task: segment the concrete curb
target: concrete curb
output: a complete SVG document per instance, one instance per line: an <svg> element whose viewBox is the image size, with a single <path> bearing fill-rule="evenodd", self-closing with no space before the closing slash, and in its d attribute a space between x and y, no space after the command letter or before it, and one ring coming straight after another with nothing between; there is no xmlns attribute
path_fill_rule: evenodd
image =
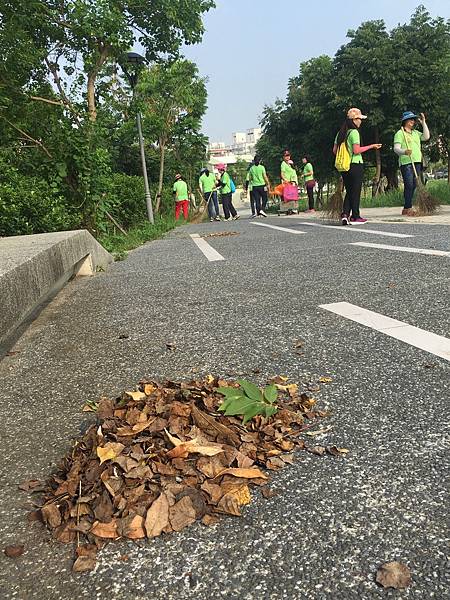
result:
<svg viewBox="0 0 450 600"><path fill-rule="evenodd" d="M39 307L55 295L71 277L91 275L99 269L105 269L114 259L85 229L73 231L10 237L0 239L0 304L1 308L0 331L0 354L22 323L33 315Z"/></svg>

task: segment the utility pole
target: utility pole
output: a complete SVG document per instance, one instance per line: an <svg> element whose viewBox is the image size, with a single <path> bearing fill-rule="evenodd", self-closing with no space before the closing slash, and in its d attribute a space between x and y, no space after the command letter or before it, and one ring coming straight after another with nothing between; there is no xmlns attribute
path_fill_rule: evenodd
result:
<svg viewBox="0 0 450 600"><path fill-rule="evenodd" d="M151 224L154 224L154 220L152 204L147 171L145 154L144 141L142 131L142 120L140 111L138 111L136 116L139 142L142 168L144 182L145 196L148 219ZM139 69L146 61L144 57L139 54L132 52L128 52L125 56L125 60L126 66L122 63L122 68L130 84L134 97L134 92L138 79ZM126 67L131 64L134 67L132 72Z"/></svg>

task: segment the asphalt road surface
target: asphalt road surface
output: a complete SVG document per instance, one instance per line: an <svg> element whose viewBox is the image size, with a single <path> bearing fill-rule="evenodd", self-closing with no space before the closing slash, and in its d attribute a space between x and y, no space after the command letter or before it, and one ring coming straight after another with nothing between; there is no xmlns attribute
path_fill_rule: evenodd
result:
<svg viewBox="0 0 450 600"><path fill-rule="evenodd" d="M272 218L180 227L164 239L147 244L96 277L73 280L39 316L0 365L1 388L0 395L0 528L1 548L11 543L24 543L27 551L17 560L0 553L0 597L5 599L180 600L324 599L343 600L382 598L444 599L449 597L448 526L450 313L449 308L449 229L443 225L383 224L331 228L299 218ZM225 518L211 529L197 524L181 532L149 541L112 543L102 551L95 572L72 576L73 548L52 542L40 525L26 523L27 496L16 487L28 477L45 478L90 418L80 410L86 400L121 393L145 377L191 378L210 373L231 377L244 375L260 384L276 373L313 387L321 375L333 378L318 394L320 404L333 412L325 423L333 428L316 443L341 445L351 451L344 459L299 453L296 463L272 475L277 495L267 500L256 494L240 519ZM397 559L411 568L413 584L404 591L384 590L373 582L378 565ZM197 238L190 235L227 231L237 235ZM295 353L300 339L303 355Z"/></svg>

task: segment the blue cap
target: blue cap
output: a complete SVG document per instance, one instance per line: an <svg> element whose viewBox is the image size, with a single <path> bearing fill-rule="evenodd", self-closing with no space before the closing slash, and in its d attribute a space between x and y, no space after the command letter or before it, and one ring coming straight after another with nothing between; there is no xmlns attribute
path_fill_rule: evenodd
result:
<svg viewBox="0 0 450 600"><path fill-rule="evenodd" d="M406 120L419 118L418 117L418 115L417 115L411 111L405 111L402 116L401 120L402 122Z"/></svg>

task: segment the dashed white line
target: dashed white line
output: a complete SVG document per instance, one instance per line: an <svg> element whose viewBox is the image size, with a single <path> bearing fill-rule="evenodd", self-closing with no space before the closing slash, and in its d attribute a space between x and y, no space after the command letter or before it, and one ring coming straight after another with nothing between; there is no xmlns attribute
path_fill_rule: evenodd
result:
<svg viewBox="0 0 450 600"><path fill-rule="evenodd" d="M450 361L450 339L410 325L406 323L360 307L346 302L339 302L330 304L320 305L320 308L336 314L375 330L444 359Z"/></svg>
<svg viewBox="0 0 450 600"><path fill-rule="evenodd" d="M190 236L194 242L201 251L210 262L217 261L221 261L226 259L212 247L208 244L209 243L198 234L190 234Z"/></svg>
<svg viewBox="0 0 450 600"><path fill-rule="evenodd" d="M317 223L301 222L297 224L303 225L333 229L336 229L340 231L363 233L365 233L383 236L401 238L409 238L414 237L413 235L396 233L368 229L365 227L361 229L352 225L347 226L325 225Z"/></svg>
<svg viewBox="0 0 450 600"><path fill-rule="evenodd" d="M371 248L382 249L403 252L415 253L419 254L437 256L450 256L450 252L438 250L417 248L412 247L398 246L394 246L381 244L360 242L355 242L348 245L352 245Z"/></svg>
<svg viewBox="0 0 450 600"><path fill-rule="evenodd" d="M270 228L272 229L281 231L294 234L304 234L305 232L288 228L271 225L264 223L250 223L253 225Z"/></svg>

